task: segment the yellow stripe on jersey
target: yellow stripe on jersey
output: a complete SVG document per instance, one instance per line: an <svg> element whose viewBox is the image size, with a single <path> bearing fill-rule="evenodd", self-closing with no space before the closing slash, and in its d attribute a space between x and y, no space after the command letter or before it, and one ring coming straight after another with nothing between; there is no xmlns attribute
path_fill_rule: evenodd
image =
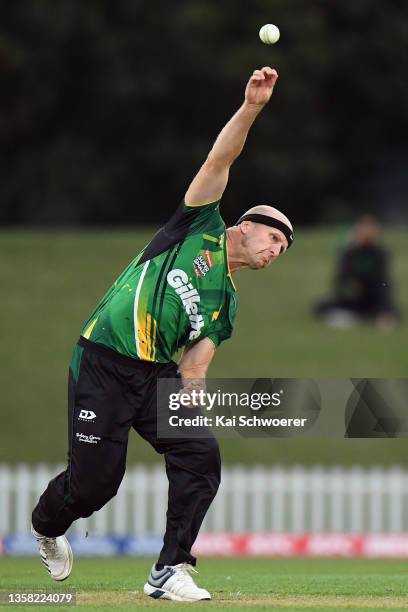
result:
<svg viewBox="0 0 408 612"><path fill-rule="evenodd" d="M232 274L230 268L230 264L228 250L227 241L225 241L225 247L224 245L225 250L227 265L228 270L227 275L228 276L235 291L236 291L236 287L232 277Z"/></svg>
<svg viewBox="0 0 408 612"><path fill-rule="evenodd" d="M140 359L147 361L155 361L155 356L156 326L156 322L153 318L150 313L146 313L146 317L142 316L138 316L138 342Z"/></svg>
<svg viewBox="0 0 408 612"><path fill-rule="evenodd" d="M156 321L150 314L152 324L151 327L151 360L155 362L156 352Z"/></svg>
<svg viewBox="0 0 408 612"><path fill-rule="evenodd" d="M93 329L98 319L98 316L88 327L84 333L83 336L84 338L89 339Z"/></svg>
<svg viewBox="0 0 408 612"><path fill-rule="evenodd" d="M220 307L220 310L216 311L213 312L211 321L217 320L219 316L221 309Z"/></svg>
<svg viewBox="0 0 408 612"><path fill-rule="evenodd" d="M148 347L148 331L147 327L148 323L147 315L145 318L144 314L138 314L138 320L137 331L139 354L139 358L146 361L150 361L148 354L149 354Z"/></svg>

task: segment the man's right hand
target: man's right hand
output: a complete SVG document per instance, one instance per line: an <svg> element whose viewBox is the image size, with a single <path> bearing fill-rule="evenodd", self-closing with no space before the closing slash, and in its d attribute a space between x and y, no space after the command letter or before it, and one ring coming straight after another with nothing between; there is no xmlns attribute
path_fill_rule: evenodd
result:
<svg viewBox="0 0 408 612"><path fill-rule="evenodd" d="M255 70L249 80L245 92L245 101L249 104L259 106L264 106L271 98L278 76L277 71L269 67L264 67L260 70Z"/></svg>

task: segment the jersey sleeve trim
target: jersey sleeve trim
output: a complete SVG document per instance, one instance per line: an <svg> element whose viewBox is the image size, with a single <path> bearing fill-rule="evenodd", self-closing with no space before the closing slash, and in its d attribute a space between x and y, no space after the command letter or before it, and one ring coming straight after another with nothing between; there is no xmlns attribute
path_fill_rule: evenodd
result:
<svg viewBox="0 0 408 612"><path fill-rule="evenodd" d="M220 341L217 334L215 333L210 333L206 336L204 337L208 338L211 341L214 346L214 349L217 349L220 343Z"/></svg>
<svg viewBox="0 0 408 612"><path fill-rule="evenodd" d="M217 198L216 200L209 202L204 203L197 205L195 205L187 204L185 200L183 200L184 205L189 208L199 208L204 206L208 206L212 204L215 204L220 202L220 198Z"/></svg>

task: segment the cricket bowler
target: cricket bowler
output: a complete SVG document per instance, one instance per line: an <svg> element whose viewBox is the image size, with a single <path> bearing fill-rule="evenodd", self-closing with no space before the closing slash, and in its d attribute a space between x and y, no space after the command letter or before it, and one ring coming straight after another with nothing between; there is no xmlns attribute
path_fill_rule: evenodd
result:
<svg viewBox="0 0 408 612"><path fill-rule="evenodd" d="M210 592L197 586L192 577L197 560L190 552L220 482L220 457L218 444L214 437L202 439L160 439L157 435L157 379L181 377L180 385L189 390L197 379L203 379L220 343L231 336L237 308L237 295L232 274L241 269L263 270L284 253L293 243L293 228L287 217L272 206L261 205L248 209L233 227L226 228L219 211L220 200L227 185L230 167L241 152L252 124L271 98L278 76L274 69L265 67L254 71L247 84L243 104L222 130L204 163L190 185L181 204L167 223L121 274L99 303L83 328L69 368L68 415L69 452L67 469L50 481L32 514L32 532L38 543L41 559L51 577L58 581L66 579L72 570L73 558L71 547L64 534L76 519L89 516L104 506L117 492L124 475L129 431L132 427L164 457L169 485L167 519L163 547L144 587L145 594L151 597L181 601L210 600ZM182 346L184 351L178 365L171 358Z"/></svg>

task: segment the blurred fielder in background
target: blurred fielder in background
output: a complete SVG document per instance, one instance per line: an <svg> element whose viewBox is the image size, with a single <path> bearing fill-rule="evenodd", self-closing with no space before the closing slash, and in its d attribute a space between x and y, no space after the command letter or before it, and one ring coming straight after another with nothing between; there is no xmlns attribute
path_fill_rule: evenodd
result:
<svg viewBox="0 0 408 612"><path fill-rule="evenodd" d="M189 187L183 201L169 221L124 271L102 299L85 325L73 354L69 372L69 459L67 469L49 483L32 514L32 533L37 539L42 560L54 580L67 579L72 569L72 551L64 534L76 518L89 516L101 508L116 494L124 474L129 431L131 426L160 453L164 454L169 485L167 520L164 544L157 563L152 568L143 591L152 597L186 601L210 599L208 591L197 587L190 575L196 562L190 551L220 482L220 456L216 439L158 439L157 434L157 379L182 377L180 385L192 390L198 379L204 379L218 344L231 336L237 307L237 296L231 273L243 268L264 269L289 248L293 240L292 226L286 216L271 206L255 206L242 215L236 225L226 230L219 212L219 203L228 181L230 167L243 149L250 127L271 96L278 76L275 70L266 67L255 71L247 83L244 103L220 133L207 159ZM171 359L180 346L185 348L179 365Z"/></svg>
<svg viewBox="0 0 408 612"><path fill-rule="evenodd" d="M386 329L394 327L398 323L399 317L398 312L393 300L389 266L389 257L386 249L380 243L379 238L381 230L379 223L371 216L365 215L356 223L351 239L339 258L335 279L334 294L331 299L320 302L316 308L316 314L330 326L347 328L361 321L374 321L380 329Z"/></svg>

